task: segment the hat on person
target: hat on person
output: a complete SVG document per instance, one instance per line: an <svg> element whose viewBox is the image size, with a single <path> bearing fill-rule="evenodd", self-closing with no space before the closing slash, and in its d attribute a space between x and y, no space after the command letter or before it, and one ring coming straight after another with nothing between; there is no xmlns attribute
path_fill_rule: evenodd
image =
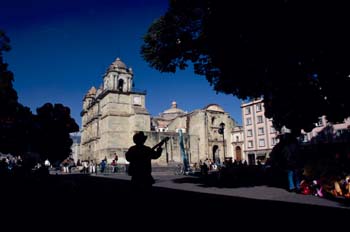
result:
<svg viewBox="0 0 350 232"><path fill-rule="evenodd" d="M145 142L147 138L141 130L140 132L136 132L133 137L133 140L135 144L142 143L144 143Z"/></svg>

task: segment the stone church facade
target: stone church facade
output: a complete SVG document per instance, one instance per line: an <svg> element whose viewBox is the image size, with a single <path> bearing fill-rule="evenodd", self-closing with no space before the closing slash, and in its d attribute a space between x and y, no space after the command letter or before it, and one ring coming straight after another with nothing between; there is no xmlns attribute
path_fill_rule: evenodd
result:
<svg viewBox="0 0 350 232"><path fill-rule="evenodd" d="M133 86L133 70L129 68L118 58L109 66L103 78L103 83L97 90L94 86L88 91L83 100L81 140L80 147L80 153L78 157L81 160L93 160L99 162L106 157L109 162L114 158L114 153L118 154L120 162L125 162L125 156L124 155L130 146L134 145L132 139L133 134L137 131L143 131L148 137L146 144L151 147L166 137L170 137L169 141L165 144L161 158L153 162L162 166L182 162L181 153L179 143L179 129L183 132L184 147L190 163L203 161L207 158L214 160L223 160L228 157L233 157L233 148L230 144L231 138L231 133L236 124L234 120L218 104L211 104L201 109L195 110L189 113L178 108L176 102L173 102L170 109L166 110L157 117L151 117L146 108L146 92L134 91ZM220 123L224 123L225 127L224 134L219 134Z"/></svg>

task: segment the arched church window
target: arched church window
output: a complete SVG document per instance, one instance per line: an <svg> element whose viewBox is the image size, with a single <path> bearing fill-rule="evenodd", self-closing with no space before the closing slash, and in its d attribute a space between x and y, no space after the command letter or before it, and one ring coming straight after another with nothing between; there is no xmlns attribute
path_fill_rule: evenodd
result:
<svg viewBox="0 0 350 232"><path fill-rule="evenodd" d="M124 90L123 89L124 81L123 79L119 79L118 82L117 90L118 89L120 91Z"/></svg>
<svg viewBox="0 0 350 232"><path fill-rule="evenodd" d="M212 117L211 120L211 124L214 125L215 119L215 117Z"/></svg>

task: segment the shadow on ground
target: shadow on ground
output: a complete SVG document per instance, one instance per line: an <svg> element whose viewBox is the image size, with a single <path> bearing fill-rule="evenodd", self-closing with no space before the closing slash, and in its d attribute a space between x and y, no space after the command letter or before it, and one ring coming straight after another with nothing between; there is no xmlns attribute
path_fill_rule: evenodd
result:
<svg viewBox="0 0 350 232"><path fill-rule="evenodd" d="M191 183L199 185L197 186L207 187L230 188L245 187L265 185L282 188L287 188L287 177L282 173L266 173L254 167L246 167L242 168L235 168L230 169L220 172L212 172L206 175L196 175L199 177L198 179L189 177L186 177L174 180L175 183Z"/></svg>
<svg viewBox="0 0 350 232"><path fill-rule="evenodd" d="M77 175L54 175L41 179L30 179L11 181L4 186L1 198L3 202L2 219L15 219L19 221L24 221L29 225L41 224L45 222L59 227L63 225L79 229L79 231L90 228L89 224L103 226L103 230L110 228L116 230L122 226L132 230L132 228L150 228L154 229L165 228L171 231L178 228L186 231L189 228L202 229L246 227L244 228L264 227L268 226L269 230L274 229L282 229L278 225L286 226L288 222L288 229L304 227L314 228L313 221L315 217L318 222L328 222L333 219L340 220L344 218L349 219L350 211L346 209L304 205L291 203L250 199L185 191L156 187L149 194L133 192L130 189L130 181L97 177L75 174ZM335 226L331 223L325 223L325 228ZM186 177L181 181L190 181Z"/></svg>

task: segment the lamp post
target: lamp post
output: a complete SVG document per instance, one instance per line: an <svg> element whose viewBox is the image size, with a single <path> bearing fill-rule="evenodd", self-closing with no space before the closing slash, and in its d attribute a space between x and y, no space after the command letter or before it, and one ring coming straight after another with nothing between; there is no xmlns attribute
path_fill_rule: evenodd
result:
<svg viewBox="0 0 350 232"><path fill-rule="evenodd" d="M222 121L219 125L220 127L218 131L220 135L221 134L222 134L223 140L223 147L224 159L224 163L226 158L225 144L224 133L225 125Z"/></svg>

